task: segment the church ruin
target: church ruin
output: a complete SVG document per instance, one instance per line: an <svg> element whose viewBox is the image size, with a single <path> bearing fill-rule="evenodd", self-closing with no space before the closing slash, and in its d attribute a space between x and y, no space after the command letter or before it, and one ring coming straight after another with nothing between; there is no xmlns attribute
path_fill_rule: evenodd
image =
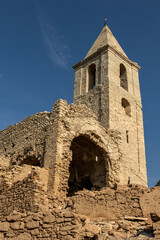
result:
<svg viewBox="0 0 160 240"><path fill-rule="evenodd" d="M68 105L66 101L60 99L55 103L51 112L41 112L28 117L22 121L0 132L0 240L58 240L95 240L146 239L160 239L160 186L151 189L147 188L147 180L142 110L138 72L140 68L137 63L130 61L106 24L97 39L83 60L73 66L75 72L74 95L73 104Z"/></svg>
<svg viewBox="0 0 160 240"><path fill-rule="evenodd" d="M25 119L21 122L12 126L0 132L0 164L1 168L29 165L48 169L48 192L53 192L56 194L69 195L83 189L93 190L99 190L106 186L125 185L129 183L133 183L147 186L146 162L145 153L142 108L138 72L140 68L137 63L131 61L124 52L110 30L106 24L102 31L84 59L72 67L75 71L74 96L73 104L67 105L67 101L59 100L55 103L51 112L38 113Z"/></svg>

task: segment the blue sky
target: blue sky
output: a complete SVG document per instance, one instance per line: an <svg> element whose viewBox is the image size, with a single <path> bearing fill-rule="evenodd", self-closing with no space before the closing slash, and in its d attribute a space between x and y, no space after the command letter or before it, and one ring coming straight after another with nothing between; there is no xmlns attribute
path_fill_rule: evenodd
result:
<svg viewBox="0 0 160 240"><path fill-rule="evenodd" d="M160 62L159 58L160 52L160 0L136 0L132 1L126 0L83 0L79 1L71 0L1 0L0 3L0 108L0 130L5 128L22 120L26 117L40 111L51 111L53 104L59 98L66 99L70 104L73 100L74 71L71 66L83 59L100 32L103 26L105 17L108 19L108 25L116 38L129 58L139 64L142 68L140 71L140 82L144 115L144 123L148 177L149 187L153 186L160 178L160 160L159 156L160 142L159 136L160 132L160 96L159 92L160 86L159 70L160 66Z"/></svg>

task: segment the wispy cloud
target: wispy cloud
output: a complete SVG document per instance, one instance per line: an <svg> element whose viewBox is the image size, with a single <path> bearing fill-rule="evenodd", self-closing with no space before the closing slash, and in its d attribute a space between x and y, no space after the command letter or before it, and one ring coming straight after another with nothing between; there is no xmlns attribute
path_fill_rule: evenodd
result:
<svg viewBox="0 0 160 240"><path fill-rule="evenodd" d="M64 36L59 34L54 25L52 24L51 23L49 19L46 15L40 4L40 1L36 0L34 1L37 9L37 15L40 25L41 31L44 41L44 43L48 53L48 55L54 65L56 65L60 66L64 68L67 68L68 64L68 62L71 57L68 45L66 44L66 40Z"/></svg>
<svg viewBox="0 0 160 240"><path fill-rule="evenodd" d="M1 75L0 73L0 80L3 76L2 73Z"/></svg>

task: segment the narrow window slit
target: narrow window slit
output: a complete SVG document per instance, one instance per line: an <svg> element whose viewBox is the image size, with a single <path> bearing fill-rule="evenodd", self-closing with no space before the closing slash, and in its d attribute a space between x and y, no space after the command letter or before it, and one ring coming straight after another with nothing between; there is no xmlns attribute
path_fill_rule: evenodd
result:
<svg viewBox="0 0 160 240"><path fill-rule="evenodd" d="M127 130L126 132L126 140L128 144L129 142L129 135Z"/></svg>

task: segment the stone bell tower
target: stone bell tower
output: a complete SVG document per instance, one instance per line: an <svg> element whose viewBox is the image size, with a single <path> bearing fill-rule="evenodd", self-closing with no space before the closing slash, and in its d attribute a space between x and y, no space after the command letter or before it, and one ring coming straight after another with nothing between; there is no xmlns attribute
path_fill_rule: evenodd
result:
<svg viewBox="0 0 160 240"><path fill-rule="evenodd" d="M128 182L135 183L147 186L146 162L145 153L142 106L139 82L139 75L138 71L140 68L137 63L130 60L125 53L115 38L107 25L106 24L84 59L75 65L73 67L75 71L74 96L74 103L79 104L85 104L97 115L98 119L105 128L117 130L121 133L121 143L120 147L122 156L121 160L121 179L120 184L127 184Z"/></svg>

